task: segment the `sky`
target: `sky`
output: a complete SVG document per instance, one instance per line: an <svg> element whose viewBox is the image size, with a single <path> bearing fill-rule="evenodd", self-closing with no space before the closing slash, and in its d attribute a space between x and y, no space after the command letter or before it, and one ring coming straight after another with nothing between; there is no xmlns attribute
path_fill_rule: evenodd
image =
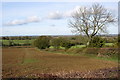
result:
<svg viewBox="0 0 120 80"><path fill-rule="evenodd" d="M0 0L3 2L29 2L27 1L32 2L118 2L120 0L108 0L110 1L106 0Z"/></svg>
<svg viewBox="0 0 120 80"><path fill-rule="evenodd" d="M94 2L3 2L2 5L2 15L0 19L1 22L2 20L2 23L0 23L0 29L2 30L2 34L0 36L19 36L24 35L22 36L31 35L73 35L76 33L72 33L71 30L73 29L69 28L69 26L68 24L71 14L77 10L81 7L86 6L88 7L92 5ZM110 11L111 11L116 18L118 15L118 3L116 2L98 2ZM118 25L116 24L112 25L109 25L108 30L109 33L112 34L117 34L118 32Z"/></svg>

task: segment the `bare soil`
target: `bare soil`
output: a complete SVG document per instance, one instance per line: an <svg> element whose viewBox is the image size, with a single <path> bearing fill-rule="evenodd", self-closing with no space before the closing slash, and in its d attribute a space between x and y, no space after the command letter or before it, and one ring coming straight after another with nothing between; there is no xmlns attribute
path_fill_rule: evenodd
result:
<svg viewBox="0 0 120 80"><path fill-rule="evenodd" d="M108 61L96 59L91 58L83 56L73 55L62 54L46 52L45 51L41 51L35 48L15 48L11 47L13 48L3 48L2 51L2 70L3 78L49 78L53 77L58 78L69 78L67 77L76 78L100 78L98 77L104 78L118 77L117 74L118 71L117 66L118 66L117 62L112 61Z"/></svg>

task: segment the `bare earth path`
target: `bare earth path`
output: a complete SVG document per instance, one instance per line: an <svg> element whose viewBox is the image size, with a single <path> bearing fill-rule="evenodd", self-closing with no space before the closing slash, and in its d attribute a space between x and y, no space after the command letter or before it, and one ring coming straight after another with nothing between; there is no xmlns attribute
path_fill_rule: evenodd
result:
<svg viewBox="0 0 120 80"><path fill-rule="evenodd" d="M3 69L2 70L3 74L3 78L18 77L35 77L35 75L33 76L32 74L40 74L44 73L48 74L49 73L56 74L60 73L77 72L88 72L95 71L101 69L108 68L117 67L117 62L107 61L95 59L90 58L83 56L70 55L50 53L38 50L39 49L31 48L3 48L2 53L2 64Z"/></svg>

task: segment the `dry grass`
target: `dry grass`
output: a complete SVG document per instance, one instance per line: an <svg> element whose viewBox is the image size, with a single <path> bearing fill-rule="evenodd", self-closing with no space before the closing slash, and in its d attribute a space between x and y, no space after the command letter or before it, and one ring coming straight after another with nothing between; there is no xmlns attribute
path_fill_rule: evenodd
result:
<svg viewBox="0 0 120 80"><path fill-rule="evenodd" d="M94 71L99 69L115 67L117 66L117 62L107 61L102 60L94 59L87 57L83 56L71 55L64 54L50 53L33 48L3 48L2 52L2 56L3 66L2 64L3 70L3 78L18 77L20 77L32 74L50 73L54 73L53 74L60 72L66 72L66 73L71 71L72 72L78 72L76 71L83 72Z"/></svg>

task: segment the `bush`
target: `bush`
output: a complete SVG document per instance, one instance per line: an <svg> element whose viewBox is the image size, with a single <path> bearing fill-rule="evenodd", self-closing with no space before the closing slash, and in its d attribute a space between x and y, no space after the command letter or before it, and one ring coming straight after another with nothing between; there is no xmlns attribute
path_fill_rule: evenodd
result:
<svg viewBox="0 0 120 80"><path fill-rule="evenodd" d="M68 49L73 45L71 43L66 41L67 42L63 42L61 46L64 47L66 48L64 49Z"/></svg>
<svg viewBox="0 0 120 80"><path fill-rule="evenodd" d="M33 44L34 46L40 48L38 49L42 49L49 48L50 47L49 40L50 42L50 37L44 36L40 36L39 38L35 40Z"/></svg>
<svg viewBox="0 0 120 80"><path fill-rule="evenodd" d="M99 56L100 58L100 56L103 57L101 56L106 57L104 56L111 57L118 57L118 49L116 48L88 48L84 49L84 52L82 53L89 54L94 54Z"/></svg>
<svg viewBox="0 0 120 80"><path fill-rule="evenodd" d="M99 47L97 48L102 47L105 45L105 40L97 36L98 37L94 37L90 42L89 47Z"/></svg>
<svg viewBox="0 0 120 80"><path fill-rule="evenodd" d="M14 46L14 42L11 40L9 40L9 46Z"/></svg>
<svg viewBox="0 0 120 80"><path fill-rule="evenodd" d="M112 57L116 56L117 58L118 56L118 49L116 48L103 48L99 49L98 53L100 53L102 55L106 55Z"/></svg>
<svg viewBox="0 0 120 80"><path fill-rule="evenodd" d="M72 48L70 47L76 45L72 43L71 44L70 40L64 39L63 38L60 44L63 48L64 46L66 50L67 49Z"/></svg>
<svg viewBox="0 0 120 80"><path fill-rule="evenodd" d="M118 41L118 38L116 37L106 37L104 38L107 44L108 43L114 43Z"/></svg>
<svg viewBox="0 0 120 80"><path fill-rule="evenodd" d="M73 42L75 43L73 44L79 45L83 45L87 43L88 39L86 36L78 35L80 36L75 36L71 37L70 41L71 40Z"/></svg>
<svg viewBox="0 0 120 80"><path fill-rule="evenodd" d="M60 47L61 39L59 38L55 38L51 40L50 45L54 47L55 49L59 49Z"/></svg>
<svg viewBox="0 0 120 80"><path fill-rule="evenodd" d="M52 45L55 49L59 49L61 47L65 47L65 49L71 48L69 47L76 45L72 43L71 43L69 39L61 37L57 38L55 38L51 40L51 47Z"/></svg>

